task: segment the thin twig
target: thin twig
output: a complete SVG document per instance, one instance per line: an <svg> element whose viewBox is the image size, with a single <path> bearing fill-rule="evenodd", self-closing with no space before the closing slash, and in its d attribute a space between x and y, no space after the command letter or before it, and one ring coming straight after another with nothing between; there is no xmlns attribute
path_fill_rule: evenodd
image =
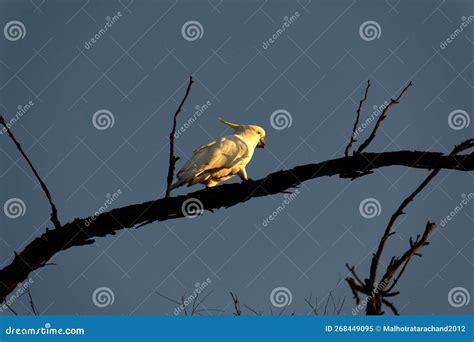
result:
<svg viewBox="0 0 474 342"><path fill-rule="evenodd" d="M241 312L240 303L237 295L234 295L231 291L230 294L232 298L235 312L234 311L234 315L239 316L241 316Z"/></svg>
<svg viewBox="0 0 474 342"><path fill-rule="evenodd" d="M9 304L5 303L6 307L15 315L19 315L18 314Z"/></svg>
<svg viewBox="0 0 474 342"><path fill-rule="evenodd" d="M323 315L327 315L328 311L327 308L328 310L329 299L330 301L330 296L332 296L332 292L330 291L328 296L327 297L326 303L324 309Z"/></svg>
<svg viewBox="0 0 474 342"><path fill-rule="evenodd" d="M354 277L354 278L358 283L359 285L363 286L363 283L356 273L355 270L355 266L348 266L350 265L346 263L346 266L351 273Z"/></svg>
<svg viewBox="0 0 474 342"><path fill-rule="evenodd" d="M180 157L175 157L174 152L174 147L175 137L177 122L177 117L181 111L182 107L188 96L193 82L192 76L190 76L186 91L184 96L175 113L173 117L173 125L169 137L170 152L169 157L169 165L167 179L167 185L165 197L169 197L170 196L172 181L173 183L175 165L179 158Z"/></svg>
<svg viewBox="0 0 474 342"><path fill-rule="evenodd" d="M213 293L213 290L210 291L203 297L202 298L196 305L196 309L197 308ZM197 295L196 298L197 300Z"/></svg>
<svg viewBox="0 0 474 342"><path fill-rule="evenodd" d="M350 288L353 295L354 300L355 300L357 305L359 305L360 301L359 293L365 293L365 287L356 284L353 278L347 277L346 280Z"/></svg>
<svg viewBox="0 0 474 342"><path fill-rule="evenodd" d="M403 89L399 95L396 99L391 99L391 101L383 110L376 123L374 128L369 136L360 146L357 151L358 153L362 153L365 149L372 141L375 137L377 132L386 116L389 109L391 107L395 104L398 104L401 98L408 89L408 88L412 86L412 82L410 81Z"/></svg>
<svg viewBox="0 0 474 342"><path fill-rule="evenodd" d="M191 312L191 315L194 315L196 312L197 307L196 305L199 294L196 294L196 297L194 298Z"/></svg>
<svg viewBox="0 0 474 342"><path fill-rule="evenodd" d="M28 288L27 291L29 298L29 300L30 306L34 315L37 316L38 314L38 312L34 303L33 300L31 293L30 288Z"/></svg>
<svg viewBox="0 0 474 342"><path fill-rule="evenodd" d="M385 299L382 300L383 304L384 304L392 310L393 314L398 316L399 315L399 311L397 309L394 304L389 301Z"/></svg>
<svg viewBox="0 0 474 342"><path fill-rule="evenodd" d="M254 309L248 305L246 304L244 304L245 309L246 308L253 313L258 316L260 316L264 313L263 312L259 312Z"/></svg>
<svg viewBox="0 0 474 342"><path fill-rule="evenodd" d="M223 312L225 311L219 309L207 308L201 309L199 308L204 302L212 293L214 291L209 291L203 298L199 297L199 294L196 295L193 300L192 305L192 309L190 315L193 316L205 311L208 312ZM165 299L169 301L178 305L179 305L179 308L183 309L184 315L187 316L188 314L187 308L185 304L185 298L184 294L181 298L181 302L179 302L179 301L169 297L156 291L155 292L156 294ZM197 298L201 298L199 301Z"/></svg>
<svg viewBox="0 0 474 342"><path fill-rule="evenodd" d="M14 143L21 154L26 161L40 184L41 187L46 196L51 207L51 221L56 229L62 227L58 218L58 214L57 209L52 199L52 197L46 185L38 173L30 160L24 151L20 143L16 139L8 126L5 121L4 117L0 114L0 122L5 128L10 138Z"/></svg>
<svg viewBox="0 0 474 342"><path fill-rule="evenodd" d="M185 304L184 294L181 298L182 302L181 304L184 311L185 316L187 316L187 308Z"/></svg>
<svg viewBox="0 0 474 342"><path fill-rule="evenodd" d="M341 312L343 308L345 303L346 297L344 296L342 300L342 302L339 307L337 311L336 312L336 313L338 316Z"/></svg>
<svg viewBox="0 0 474 342"><path fill-rule="evenodd" d="M180 305L182 304L178 301L164 295L156 291L155 292L155 293L163 298L164 298L178 305Z"/></svg>
<svg viewBox="0 0 474 342"><path fill-rule="evenodd" d="M318 303L317 298L316 296L314 305L311 301L312 299L312 294L310 294L309 298L304 298L304 300L308 305L311 309L311 310L316 317L318 314Z"/></svg>
<svg viewBox="0 0 474 342"><path fill-rule="evenodd" d="M367 82L367 85L365 91L364 97L360 100L358 108L356 112L356 117L352 131L352 132L349 143L346 147L345 152L345 156L347 157L351 148L353 143L356 142L355 135L356 129L357 129L360 117L360 113L362 106L363 103L367 100L368 96L368 91L371 84L370 83L370 78Z"/></svg>

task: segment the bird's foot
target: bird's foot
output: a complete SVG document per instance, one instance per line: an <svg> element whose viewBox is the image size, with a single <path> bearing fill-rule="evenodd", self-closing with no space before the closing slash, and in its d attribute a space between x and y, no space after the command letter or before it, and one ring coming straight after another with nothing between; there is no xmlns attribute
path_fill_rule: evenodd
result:
<svg viewBox="0 0 474 342"><path fill-rule="evenodd" d="M242 180L242 184L249 184L253 182L254 182L254 180L250 178L246 178L248 179Z"/></svg>

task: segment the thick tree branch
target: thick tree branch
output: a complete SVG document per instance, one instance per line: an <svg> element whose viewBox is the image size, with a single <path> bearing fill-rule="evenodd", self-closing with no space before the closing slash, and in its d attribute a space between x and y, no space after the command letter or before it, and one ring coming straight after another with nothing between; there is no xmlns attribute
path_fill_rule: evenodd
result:
<svg viewBox="0 0 474 342"><path fill-rule="evenodd" d="M260 180L243 183L226 184L209 189L199 190L186 195L164 198L111 210L96 217L78 218L69 223L63 225L60 229L48 230L42 235L29 243L21 253L16 253L10 264L0 270L0 303L20 283L26 279L30 273L46 265L51 258L61 251L77 246L93 244L95 238L111 235L122 229L135 227L146 222L162 221L186 216L186 212L182 208L184 201L191 199L198 200L202 205L203 209L211 211L215 209L230 207L254 198L280 193L301 183L315 178L359 172L365 172L379 168L391 166L402 166L423 169L448 169L464 171L474 171L474 154L445 156L441 153L416 151L396 151L398 152L366 153L325 161L315 164L301 165L288 170L275 172Z"/></svg>
<svg viewBox="0 0 474 342"><path fill-rule="evenodd" d="M56 229L62 227L58 218L58 214L57 209L52 199L52 197L46 185L38 173L30 160L24 151L20 143L16 139L8 126L5 121L4 117L0 114L0 124L4 126L10 138L14 143L16 147L26 161L40 184L41 187L46 196L51 208L51 221Z"/></svg>
<svg viewBox="0 0 474 342"><path fill-rule="evenodd" d="M173 117L173 124L172 129L169 135L169 145L170 149L169 158L169 163L167 179L167 185L165 197L169 197L170 196L172 181L173 183L175 165L179 158L174 155L174 147L175 137L177 122L177 117L181 111L184 104L190 92L191 87L193 82L192 76L190 76L189 80L185 94L180 103Z"/></svg>

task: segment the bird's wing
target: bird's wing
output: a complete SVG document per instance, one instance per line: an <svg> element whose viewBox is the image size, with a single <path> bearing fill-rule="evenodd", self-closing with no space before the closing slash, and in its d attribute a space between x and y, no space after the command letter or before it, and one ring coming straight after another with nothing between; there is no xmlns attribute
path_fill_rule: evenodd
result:
<svg viewBox="0 0 474 342"><path fill-rule="evenodd" d="M219 138L207 144L200 147L194 151L193 155L190 159L181 169L177 174L178 178L189 180L198 176L204 172L210 170L230 169L231 168L248 155L248 147L241 139L233 135L232 135Z"/></svg>

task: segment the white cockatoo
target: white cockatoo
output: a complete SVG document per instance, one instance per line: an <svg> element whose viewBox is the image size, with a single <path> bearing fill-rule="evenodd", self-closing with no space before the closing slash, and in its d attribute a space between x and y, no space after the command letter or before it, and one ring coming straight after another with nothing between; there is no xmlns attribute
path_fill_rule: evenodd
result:
<svg viewBox="0 0 474 342"><path fill-rule="evenodd" d="M198 183L202 183L207 187L212 187L237 175L244 181L249 181L245 167L250 161L256 147L262 148L266 145L265 136L265 132L261 127L254 125L239 125L219 118L220 121L230 127L234 130L234 134L224 136L216 139L207 144L200 147L194 151L192 156L180 170L177 174L177 181L170 187L173 189L185 185L190 186Z"/></svg>

